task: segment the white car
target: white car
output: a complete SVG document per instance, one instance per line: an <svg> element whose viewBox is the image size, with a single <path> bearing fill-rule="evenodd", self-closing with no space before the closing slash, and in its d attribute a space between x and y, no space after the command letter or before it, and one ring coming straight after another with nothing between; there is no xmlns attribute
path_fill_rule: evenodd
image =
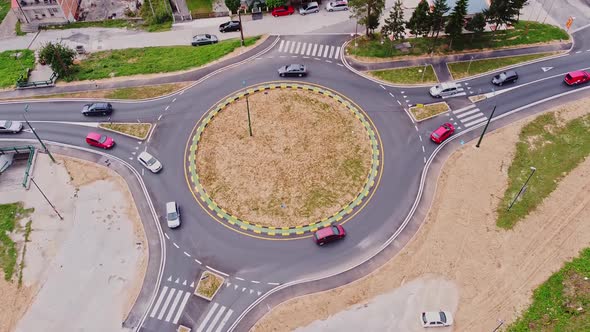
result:
<svg viewBox="0 0 590 332"><path fill-rule="evenodd" d="M23 126L22 122L16 121L0 121L0 133L16 133L20 132L23 128Z"/></svg>
<svg viewBox="0 0 590 332"><path fill-rule="evenodd" d="M180 226L180 211L178 205L174 202L170 202L166 203L166 216L167 224L169 228L176 228Z"/></svg>
<svg viewBox="0 0 590 332"><path fill-rule="evenodd" d="M337 11L346 11L349 9L348 6L347 1L337 1L333 2L329 2L326 6L326 10L330 12Z"/></svg>
<svg viewBox="0 0 590 332"><path fill-rule="evenodd" d="M310 14L311 13L318 13L319 11L319 6L317 2L309 2L299 9L299 13L302 15Z"/></svg>
<svg viewBox="0 0 590 332"><path fill-rule="evenodd" d="M421 323L423 327L442 327L451 326L453 323L453 318L451 313L446 311L439 311L437 312L422 312L421 317Z"/></svg>
<svg viewBox="0 0 590 332"><path fill-rule="evenodd" d="M137 158L139 162L153 173L158 173L162 168L162 164L154 157L150 154L148 152L144 151L139 154Z"/></svg>
<svg viewBox="0 0 590 332"><path fill-rule="evenodd" d="M447 82L445 83L437 84L430 89L429 92L432 97L439 98L449 96L456 94L461 91L458 84L453 82Z"/></svg>

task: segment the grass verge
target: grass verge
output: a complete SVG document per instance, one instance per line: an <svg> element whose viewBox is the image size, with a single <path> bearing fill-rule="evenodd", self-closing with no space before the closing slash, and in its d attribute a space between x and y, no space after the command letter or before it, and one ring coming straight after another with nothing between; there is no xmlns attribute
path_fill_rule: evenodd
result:
<svg viewBox="0 0 590 332"><path fill-rule="evenodd" d="M195 290L195 295L203 297L207 299L212 299L213 297L224 282L224 278L208 271L204 271L201 277Z"/></svg>
<svg viewBox="0 0 590 332"><path fill-rule="evenodd" d="M12 50L8 51L0 52L0 88L14 87L19 76L24 73L26 68L34 69L35 60L33 52L30 50ZM15 54L19 53L22 55L18 58L15 58Z"/></svg>
<svg viewBox="0 0 590 332"><path fill-rule="evenodd" d="M11 5L11 1L9 0L0 0L0 23L2 22L10 10Z"/></svg>
<svg viewBox="0 0 590 332"><path fill-rule="evenodd" d="M567 122L561 119L557 113L548 113L538 117L522 129L518 141L514 158L508 170L508 187L497 209L498 216L497 225L502 228L509 229L533 210L552 192L556 189L559 181L584 160L590 153L590 141L587 136L590 131L590 114ZM528 183L526 191L508 212L507 208L518 193L531 172L530 167L536 167L537 171Z"/></svg>
<svg viewBox="0 0 590 332"><path fill-rule="evenodd" d="M17 221L25 217L34 210L32 209L24 209L22 203L17 203L4 204L0 205L0 267L3 271L5 280L11 280L15 270L17 259L17 254L16 243L10 238L9 234L19 229L18 226Z"/></svg>
<svg viewBox="0 0 590 332"><path fill-rule="evenodd" d="M65 98L110 99L128 99L133 100L153 98L166 95L192 84L192 82L183 82L181 83L170 83L166 84L145 86L114 89L97 90L78 92L42 95L34 96L35 99L58 98ZM19 98L9 98L7 99L0 99L1 100L19 100ZM20 98L24 100L29 98Z"/></svg>
<svg viewBox="0 0 590 332"><path fill-rule="evenodd" d="M195 14L204 14L212 12L212 1L210 0L187 0L186 2L188 8L193 16L195 16Z"/></svg>
<svg viewBox="0 0 590 332"><path fill-rule="evenodd" d="M50 30L56 30L67 29L96 27L111 28L138 28L142 26L136 22L123 19L111 19L113 20L93 21L82 21L66 23L66 24L47 26L41 27L41 29Z"/></svg>
<svg viewBox="0 0 590 332"><path fill-rule="evenodd" d="M370 75L382 80L393 83L404 84L411 84L434 83L438 82L438 80L431 65L426 66L419 66L373 71L368 72Z"/></svg>
<svg viewBox="0 0 590 332"><path fill-rule="evenodd" d="M426 104L421 107L415 106L410 108L411 113L417 121L421 121L437 115L448 111L450 106L445 102L438 102L440 103Z"/></svg>
<svg viewBox="0 0 590 332"><path fill-rule="evenodd" d="M100 123L98 128L101 128L133 137L142 140L146 139L153 124L149 123Z"/></svg>
<svg viewBox="0 0 590 332"><path fill-rule="evenodd" d="M23 32L21 29L21 23L18 19L15 25L15 32L17 36L22 36L26 35L26 32Z"/></svg>
<svg viewBox="0 0 590 332"><path fill-rule="evenodd" d="M546 53L531 54L516 56L496 58L471 61L471 66L468 61L448 63L448 67L454 79L459 79L473 75L489 72L504 67L545 57L556 54L557 53L551 52Z"/></svg>
<svg viewBox="0 0 590 332"><path fill-rule="evenodd" d="M464 34L452 42L452 48L449 47L450 43L450 39L446 36L440 37L434 51L435 54L447 54L472 50L493 49L551 42L563 40L569 40L569 35L563 30L552 25L535 22L525 21L520 21L514 25L513 29L495 32L485 32L476 38L469 34ZM423 55L429 53L433 42L433 38L427 37L423 37L391 42L387 39L381 45L381 39L378 35L375 39L368 39L365 37L358 39L358 48L352 42L347 48L348 54L364 57L389 58L387 57ZM395 48L395 46L405 41L409 41L413 47L407 52L403 52Z"/></svg>
<svg viewBox="0 0 590 332"><path fill-rule="evenodd" d="M20 287L22 284L23 272L25 265L24 261L25 259L26 251L27 247L27 243L31 241L29 239L32 229L32 220L30 220L26 223L24 233L24 243L21 256L21 260L19 265L18 286Z"/></svg>
<svg viewBox="0 0 590 332"><path fill-rule="evenodd" d="M87 80L143 74L149 74L178 71L201 66L219 59L240 47L240 39L229 39L215 44L202 47L183 46L165 47L154 47L112 50L93 53L85 60L75 67L74 72L68 80ZM245 38L245 46L253 45L260 37Z"/></svg>
<svg viewBox="0 0 590 332"><path fill-rule="evenodd" d="M580 252L579 256L566 264L533 292L533 302L525 312L513 323L507 327L507 331L514 332L537 331L590 331L590 312L588 307L590 303L590 260L590 248L586 248Z"/></svg>

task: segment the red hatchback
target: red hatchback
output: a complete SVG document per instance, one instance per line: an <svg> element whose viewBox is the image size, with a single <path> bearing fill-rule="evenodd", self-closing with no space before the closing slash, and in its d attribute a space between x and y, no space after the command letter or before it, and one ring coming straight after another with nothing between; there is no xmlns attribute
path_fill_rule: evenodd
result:
<svg viewBox="0 0 590 332"><path fill-rule="evenodd" d="M445 140L453 134L455 130L454 126L450 123L445 123L442 125L434 131L432 133L430 137L432 141L433 141L438 144L442 143Z"/></svg>
<svg viewBox="0 0 590 332"><path fill-rule="evenodd" d="M340 225L331 225L331 226L323 228L315 232L314 237L316 244L322 246L326 243L332 242L336 240L344 238L346 235L344 228Z"/></svg>
<svg viewBox="0 0 590 332"><path fill-rule="evenodd" d="M570 72L565 76L564 81L566 84L571 86L586 83L590 81L590 73L583 71L573 71L575 72Z"/></svg>
<svg viewBox="0 0 590 332"><path fill-rule="evenodd" d="M89 145L105 149L109 149L111 148L115 145L115 141L110 137L96 133L92 132L87 135L86 140L86 141Z"/></svg>
<svg viewBox="0 0 590 332"><path fill-rule="evenodd" d="M294 8L291 6L281 6L273 9L271 13L273 17L292 15L294 12Z"/></svg>

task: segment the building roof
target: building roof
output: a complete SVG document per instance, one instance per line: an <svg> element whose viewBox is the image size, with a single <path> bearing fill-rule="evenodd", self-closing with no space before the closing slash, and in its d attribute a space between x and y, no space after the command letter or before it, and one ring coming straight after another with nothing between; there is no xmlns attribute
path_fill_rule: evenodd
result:
<svg viewBox="0 0 590 332"><path fill-rule="evenodd" d="M477 13L481 13L484 9L488 9L489 7L489 0L469 0L468 3L467 11L467 15L472 15ZM453 11L455 4L457 0L446 0L446 2L450 9L447 13L446 15L448 15ZM434 0L427 0L430 6L434 6Z"/></svg>

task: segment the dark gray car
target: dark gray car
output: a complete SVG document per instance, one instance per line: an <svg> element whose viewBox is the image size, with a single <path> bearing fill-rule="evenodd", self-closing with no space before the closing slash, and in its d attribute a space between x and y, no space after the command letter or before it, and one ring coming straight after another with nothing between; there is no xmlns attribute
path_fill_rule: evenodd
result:
<svg viewBox="0 0 590 332"><path fill-rule="evenodd" d="M105 116L106 115L111 115L113 111L112 105L109 103L93 103L84 105L82 110L82 114L86 116L99 115Z"/></svg>
<svg viewBox="0 0 590 332"><path fill-rule="evenodd" d="M206 34L200 34L202 35L198 35L194 36L191 45L194 46L200 46L205 45L214 44L218 42L218 38L214 35Z"/></svg>
<svg viewBox="0 0 590 332"><path fill-rule="evenodd" d="M497 75L492 79L492 83L496 85L502 86L503 84L508 83L516 82L518 80L518 76L517 72L513 70L509 70L501 73Z"/></svg>
<svg viewBox="0 0 590 332"><path fill-rule="evenodd" d="M305 65L299 64L290 64L292 65L287 65L279 68L278 70L279 76L283 77L292 76L298 77L302 77L307 75L307 73Z"/></svg>
<svg viewBox="0 0 590 332"><path fill-rule="evenodd" d="M241 28L240 22L238 21L231 21L224 23L219 26L219 31L223 33L226 32L239 31Z"/></svg>

